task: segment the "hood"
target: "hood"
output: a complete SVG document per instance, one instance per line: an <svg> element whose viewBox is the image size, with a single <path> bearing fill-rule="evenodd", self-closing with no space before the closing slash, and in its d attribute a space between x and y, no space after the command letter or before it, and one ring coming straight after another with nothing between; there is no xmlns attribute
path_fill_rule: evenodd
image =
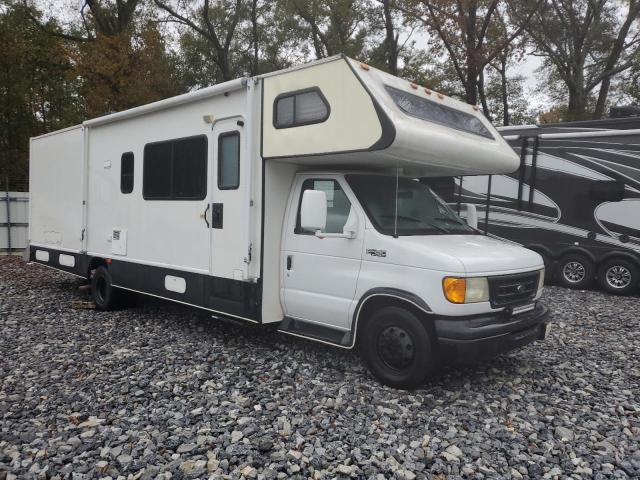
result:
<svg viewBox="0 0 640 480"><path fill-rule="evenodd" d="M542 258L539 254L521 246L495 239L482 235L430 235L426 236L401 236L404 254L399 256L412 259L411 264L424 268L468 274L500 274L515 271L532 270L544 267ZM423 254L429 249L429 255Z"/></svg>

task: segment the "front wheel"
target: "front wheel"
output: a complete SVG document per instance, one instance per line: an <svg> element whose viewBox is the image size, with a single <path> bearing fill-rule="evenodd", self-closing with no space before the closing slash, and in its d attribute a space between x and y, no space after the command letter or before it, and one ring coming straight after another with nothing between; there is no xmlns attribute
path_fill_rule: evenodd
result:
<svg viewBox="0 0 640 480"><path fill-rule="evenodd" d="M395 388L410 389L421 385L430 376L434 373L435 368L430 338L427 331L416 315L409 311L399 307L389 306L379 310L372 315L363 327L360 346L363 357L370 371L381 383Z"/></svg>
<svg viewBox="0 0 640 480"><path fill-rule="evenodd" d="M603 290L609 293L621 295L626 295L632 293L636 288L640 282L640 275L638 269L635 264L630 261L623 259L613 259L603 263L599 268L598 279L598 283Z"/></svg>

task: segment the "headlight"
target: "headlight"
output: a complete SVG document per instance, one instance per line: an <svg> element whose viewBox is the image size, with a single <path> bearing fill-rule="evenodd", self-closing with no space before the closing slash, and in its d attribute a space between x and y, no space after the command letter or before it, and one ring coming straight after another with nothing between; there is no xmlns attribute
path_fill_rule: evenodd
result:
<svg viewBox="0 0 640 480"><path fill-rule="evenodd" d="M489 300L489 287L487 277L473 277L469 278L445 277L443 280L443 290L445 296L450 302L458 304L483 302Z"/></svg>
<svg viewBox="0 0 640 480"><path fill-rule="evenodd" d="M538 288L538 292L539 292L543 289L545 276L545 268L543 267L540 271L539 277Z"/></svg>

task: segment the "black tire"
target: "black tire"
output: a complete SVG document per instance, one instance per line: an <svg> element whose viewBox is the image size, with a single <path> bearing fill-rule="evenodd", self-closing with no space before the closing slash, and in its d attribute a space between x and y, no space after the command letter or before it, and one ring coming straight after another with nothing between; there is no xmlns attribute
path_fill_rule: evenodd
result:
<svg viewBox="0 0 640 480"><path fill-rule="evenodd" d="M592 283L595 276L595 268L592 262L584 256L577 254L568 254L560 259L557 265L556 273L555 277L559 284L567 288L580 289L587 289Z"/></svg>
<svg viewBox="0 0 640 480"><path fill-rule="evenodd" d="M393 306L389 306L380 309L371 315L363 326L359 344L361 353L370 371L381 383L395 388L410 389L421 385L434 373L435 367L432 345L428 332L416 315L405 309Z"/></svg>
<svg viewBox="0 0 640 480"><path fill-rule="evenodd" d="M541 252L537 252L542 256L545 268L544 285L552 285L555 277L554 266L553 260L548 255Z"/></svg>
<svg viewBox="0 0 640 480"><path fill-rule="evenodd" d="M106 311L116 309L119 305L119 293L112 285L112 278L106 266L100 266L95 270L91 279L91 291L93 300L96 305L97 309Z"/></svg>
<svg viewBox="0 0 640 480"><path fill-rule="evenodd" d="M640 281L640 272L636 264L631 261L624 259L612 259L604 262L600 267L598 271L598 283L601 289L609 293L620 295L628 295L636 290Z"/></svg>

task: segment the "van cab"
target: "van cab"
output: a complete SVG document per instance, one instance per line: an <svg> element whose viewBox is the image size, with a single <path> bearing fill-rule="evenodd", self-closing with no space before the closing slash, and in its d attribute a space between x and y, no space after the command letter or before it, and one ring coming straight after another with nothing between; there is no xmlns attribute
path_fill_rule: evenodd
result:
<svg viewBox="0 0 640 480"><path fill-rule="evenodd" d="M466 362L493 356L545 337L549 311L539 302L544 278L544 264L539 254L516 245L488 237L470 226L427 186L416 179L371 173L327 171L297 174L288 205L282 243L282 301L288 321L284 328L295 332L294 323L312 324L342 333L341 343L345 346L358 345L371 371L387 384L404 387L420 384L446 362Z"/></svg>

